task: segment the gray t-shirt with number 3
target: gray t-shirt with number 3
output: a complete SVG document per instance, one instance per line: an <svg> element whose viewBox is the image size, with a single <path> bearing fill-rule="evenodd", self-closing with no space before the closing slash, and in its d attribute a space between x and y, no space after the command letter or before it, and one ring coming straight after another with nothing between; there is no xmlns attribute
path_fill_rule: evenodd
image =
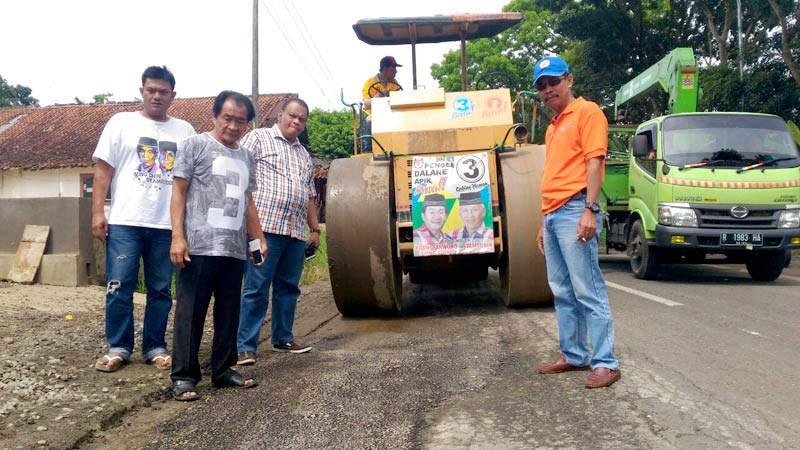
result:
<svg viewBox="0 0 800 450"><path fill-rule="evenodd" d="M233 150L224 146L208 133L203 133L186 139L179 145L172 175L189 181L186 203L184 229L190 255L225 256L245 260L247 253L246 217L248 194L255 189L255 176L252 155L243 146Z"/></svg>

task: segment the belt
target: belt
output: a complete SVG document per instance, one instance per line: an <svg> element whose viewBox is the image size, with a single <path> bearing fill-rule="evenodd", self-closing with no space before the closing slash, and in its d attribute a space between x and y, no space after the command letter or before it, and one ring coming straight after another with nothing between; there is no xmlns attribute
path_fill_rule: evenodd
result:
<svg viewBox="0 0 800 450"><path fill-rule="evenodd" d="M571 198L575 198L581 195L584 195L584 197L587 193L587 189L585 188L581 190L574 194Z"/></svg>

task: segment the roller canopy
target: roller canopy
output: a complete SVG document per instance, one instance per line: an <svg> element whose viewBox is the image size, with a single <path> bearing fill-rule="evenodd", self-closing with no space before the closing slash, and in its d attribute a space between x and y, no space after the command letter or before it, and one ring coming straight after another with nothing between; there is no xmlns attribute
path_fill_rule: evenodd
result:
<svg viewBox="0 0 800 450"><path fill-rule="evenodd" d="M396 45L422 43L432 43L456 41L461 41L461 32L465 31L465 39L470 40L493 36L515 25L523 20L523 13L515 12L509 13L463 14L430 16L424 17L390 18L362 19L352 26L358 38L369 45Z"/></svg>

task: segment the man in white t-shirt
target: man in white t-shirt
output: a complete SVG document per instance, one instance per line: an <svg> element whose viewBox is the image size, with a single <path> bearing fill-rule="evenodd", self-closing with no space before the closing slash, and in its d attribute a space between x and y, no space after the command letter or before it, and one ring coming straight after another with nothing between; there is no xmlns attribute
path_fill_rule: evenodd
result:
<svg viewBox="0 0 800 450"><path fill-rule="evenodd" d="M95 369L113 373L128 362L134 347L133 293L138 284L139 260L143 260L147 298L142 335L142 350L145 361L161 369L169 369L172 360L166 348L165 333L169 313L172 307L171 286L173 270L169 255L171 238L170 201L172 186L172 164L177 143L196 133L193 127L185 121L168 116L167 112L175 96L175 77L166 67L150 66L142 73L143 110L136 112L123 112L114 115L105 126L92 158L96 164L93 184L92 207L92 234L106 245L106 275L107 279L105 324L108 352L96 362ZM110 188L111 205L107 218L103 207Z"/></svg>

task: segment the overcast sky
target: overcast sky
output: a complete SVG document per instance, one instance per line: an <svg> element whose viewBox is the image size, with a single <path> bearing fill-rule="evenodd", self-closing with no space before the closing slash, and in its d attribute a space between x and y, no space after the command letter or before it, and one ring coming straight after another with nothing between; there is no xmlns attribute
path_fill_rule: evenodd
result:
<svg viewBox="0 0 800 450"><path fill-rule="evenodd" d="M251 94L252 0L13 0L0 3L0 43L0 74L11 84L29 86L42 106L58 103L73 103L75 97L90 103L95 94L111 92L115 101L129 101L139 97L140 75L148 65L167 65L177 77L176 90L179 97L213 96L225 88ZM339 91L343 87L346 100L353 102L360 100L360 90L366 78L375 74L381 57L392 54L403 67L399 68L398 80L407 90L412 87L410 46L370 46L357 39L351 25L360 19L383 17L404 17L465 12L499 13L508 0L402 0L394 2L351 0L259 0L260 47L259 51L260 93L297 93L313 107L329 110L342 108ZM458 48L458 43L422 44L417 46L418 84L429 88L438 86L430 76L430 64L440 62L445 51Z"/></svg>

